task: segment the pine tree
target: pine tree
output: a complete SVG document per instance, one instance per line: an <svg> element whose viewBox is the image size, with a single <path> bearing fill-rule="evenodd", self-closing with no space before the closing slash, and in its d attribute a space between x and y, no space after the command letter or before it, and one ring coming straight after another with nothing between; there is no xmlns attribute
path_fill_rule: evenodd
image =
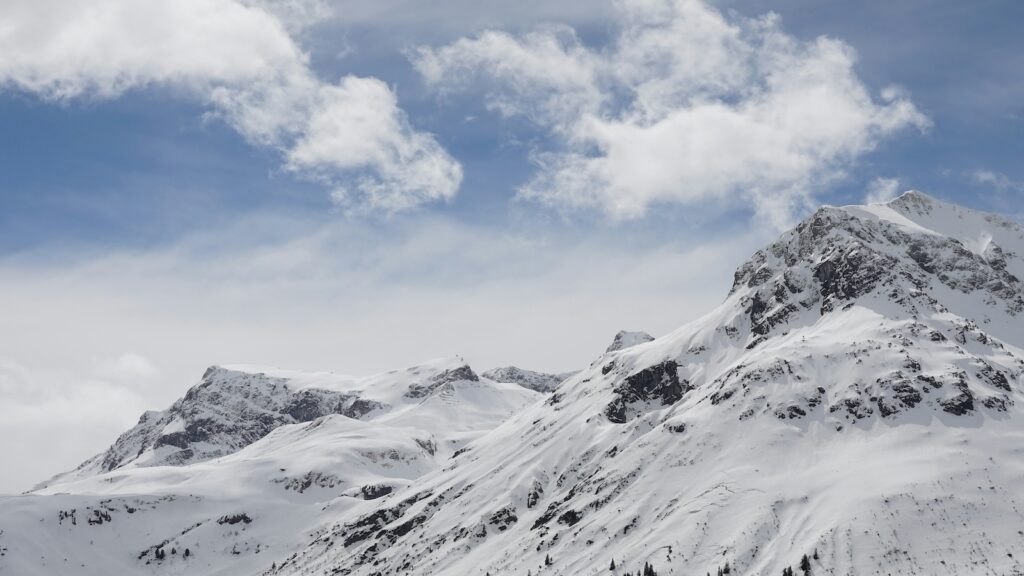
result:
<svg viewBox="0 0 1024 576"><path fill-rule="evenodd" d="M544 562L545 566L549 566L552 565L553 561L551 560L550 556L546 554Z"/></svg>
<svg viewBox="0 0 1024 576"><path fill-rule="evenodd" d="M615 571L616 567L616 565L614 559L612 559L610 565L609 570L611 571Z"/></svg>
<svg viewBox="0 0 1024 576"><path fill-rule="evenodd" d="M191 555L190 549L188 548L187 547L184 551L183 556L187 558L188 557Z"/></svg>
<svg viewBox="0 0 1024 576"><path fill-rule="evenodd" d="M819 560L819 557L818 550L816 547L813 554L813 559L815 560Z"/></svg>
<svg viewBox="0 0 1024 576"><path fill-rule="evenodd" d="M810 573L811 565L808 557L805 553L802 557L800 564L800 568L804 573L805 575Z"/></svg>
<svg viewBox="0 0 1024 576"><path fill-rule="evenodd" d="M723 568L722 572L725 576L731 573L731 569L728 563L726 563Z"/></svg>

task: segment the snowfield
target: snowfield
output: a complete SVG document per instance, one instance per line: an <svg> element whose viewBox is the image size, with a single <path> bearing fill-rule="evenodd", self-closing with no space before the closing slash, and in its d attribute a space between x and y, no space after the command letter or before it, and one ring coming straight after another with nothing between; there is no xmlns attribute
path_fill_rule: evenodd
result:
<svg viewBox="0 0 1024 576"><path fill-rule="evenodd" d="M777 575L806 561L812 575L1024 575L1024 250L1024 227L1003 218L943 203L918 192L909 192L885 205L824 207L738 268L728 298L704 317L654 340L641 333L621 333L607 352L544 395L552 380L503 368L482 379L457 359L365 379L251 369L215 369L167 412L149 413L108 451L26 495L0 500L0 574L380 574L520 575L635 574L648 564L657 574Z"/></svg>

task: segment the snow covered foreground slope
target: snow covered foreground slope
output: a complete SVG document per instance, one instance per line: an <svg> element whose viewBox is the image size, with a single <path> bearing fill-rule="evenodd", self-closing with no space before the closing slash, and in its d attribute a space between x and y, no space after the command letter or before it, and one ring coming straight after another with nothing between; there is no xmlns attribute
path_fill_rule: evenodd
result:
<svg viewBox="0 0 1024 576"><path fill-rule="evenodd" d="M479 377L459 358L439 360L404 370L364 378L244 367L209 369L198 384L166 411L145 413L136 427L122 435L109 450L36 488L30 495L0 499L0 574L254 574L299 549L325 523L345 516L353 506L402 489L450 459L453 453L543 395L516 384L502 383Z"/></svg>
<svg viewBox="0 0 1024 576"><path fill-rule="evenodd" d="M945 204L918 193L909 193L886 205L821 209L738 269L729 298L709 315L659 339L605 355L560 386L546 401L530 406L435 472L383 499L365 503L318 536L307 548L266 574L598 574L636 572L649 562L659 574L713 574L728 565L732 574L780 574L807 554L813 574L1024 574L1024 397L1024 285L1024 229L1010 221Z"/></svg>

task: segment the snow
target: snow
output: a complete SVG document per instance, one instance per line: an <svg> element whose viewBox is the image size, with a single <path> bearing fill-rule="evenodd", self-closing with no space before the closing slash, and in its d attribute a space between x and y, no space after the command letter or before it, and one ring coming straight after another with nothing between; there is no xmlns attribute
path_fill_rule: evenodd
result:
<svg viewBox="0 0 1024 576"><path fill-rule="evenodd" d="M660 574L711 574L727 563L737 575L773 575L813 554L813 575L1024 574L1024 413L1024 275L1024 228L1004 219L959 208L912 191L882 206L823 208L739 267L731 294L705 316L659 338L622 337L632 345L609 351L544 395L526 385L549 376L509 367L478 376L457 358L365 378L247 366L213 369L174 411L150 414L120 445L143 453L106 472L88 465L27 495L0 500L0 572L16 574L433 574L553 575L608 574L610 561L633 574L649 561ZM155 467L173 456L153 448L151 424L163 435L187 431L194 415L215 414L231 427L189 448L209 456ZM236 448L250 418L292 410L304 394L315 400L300 407L350 407L355 398L379 403L374 409L280 424L261 437Z"/></svg>

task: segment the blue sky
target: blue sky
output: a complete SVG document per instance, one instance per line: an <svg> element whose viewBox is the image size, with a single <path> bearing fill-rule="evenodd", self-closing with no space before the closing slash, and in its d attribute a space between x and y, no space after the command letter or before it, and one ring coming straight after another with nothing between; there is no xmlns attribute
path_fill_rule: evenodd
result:
<svg viewBox="0 0 1024 576"><path fill-rule="evenodd" d="M155 88L132 91L117 99L54 104L13 89L0 93L0 248L4 255L55 244L67 249L149 246L173 241L190 232L217 225L246 212L282 210L316 220L332 218L330 200L318 187L281 173L272 152L251 146L223 123L203 120L204 105ZM858 51L858 74L873 89L894 83L907 88L914 103L935 123L929 134L901 134L860 159L849 178L817 193L823 202L857 202L866 181L875 176L898 177L910 185L966 204L1010 212L1019 196L970 179L969 173L985 169L1024 183L1019 139L1024 121L1024 48L1018 25L1024 21L1024 6L1011 1L960 3L914 0L853 6L848 3L801 0L767 3L732 1L721 5L754 16L770 8L782 16L785 30L803 39L825 34L842 39ZM349 73L376 76L395 86L401 105L416 127L435 135L465 168L465 181L452 203L425 207L430 211L502 225L508 224L508 202L533 169L526 157L530 141L546 137L521 121L504 122L487 111L473 94L440 100L426 90L402 51L424 42L440 44L480 30L474 19L447 30L436 30L435 21L390 23L383 17L354 24L330 21L314 25L307 41L317 73L327 79ZM570 8L562 20L553 8L550 18L575 24L589 40L600 43L611 23L593 18L583 20ZM523 29L535 23L527 17L511 23L510 29ZM479 16L481 22L502 23Z"/></svg>
<svg viewBox="0 0 1024 576"><path fill-rule="evenodd" d="M4 446L25 462L23 474L0 480L0 491L20 489L99 450L144 409L161 407L180 395L209 364L237 362L366 373L459 353L480 369L509 362L541 370L569 370L589 361L621 327L662 334L701 314L725 295L734 269L754 250L820 203L846 204L912 187L961 204L1022 218L1024 214L1024 35L1024 4L1012 1L901 0L896 2L628 0L621 3L445 0L425 5L413 1L187 0L159 18L140 9L123 29L96 29L98 41L69 50L62 34L95 24L68 14L121 0L23 1L0 8L16 27L0 40L0 295L9 308L0 344L0 422L36 430L41 443L66 432L38 422L55 413L79 434L48 459L31 458L37 446ZM697 113L710 103L713 110L734 112L740 136L745 121L798 113L761 149L742 136L703 156L679 141L717 139L717 125ZM717 30L724 49L707 51L681 31L659 37L649 31L674 26L684 31ZM210 7L244 12L248 19L222 18L208 37L187 27L215 18L188 13ZM801 105L831 117L850 114L850 122L799 127ZM776 86L775 61L809 71ZM350 128L368 113L388 120L353 138ZM673 171L675 146L696 158ZM648 146L654 166L629 154L633 146ZM674 65L631 58L647 48ZM282 105L260 101L278 87L288 94ZM254 52L270 63L246 72ZM664 119L668 127L658 136L644 130ZM353 194L343 203L331 194L341 188ZM711 28L685 28L706 17ZM365 190L385 191L375 204ZM688 70L719 58L707 71Z"/></svg>

